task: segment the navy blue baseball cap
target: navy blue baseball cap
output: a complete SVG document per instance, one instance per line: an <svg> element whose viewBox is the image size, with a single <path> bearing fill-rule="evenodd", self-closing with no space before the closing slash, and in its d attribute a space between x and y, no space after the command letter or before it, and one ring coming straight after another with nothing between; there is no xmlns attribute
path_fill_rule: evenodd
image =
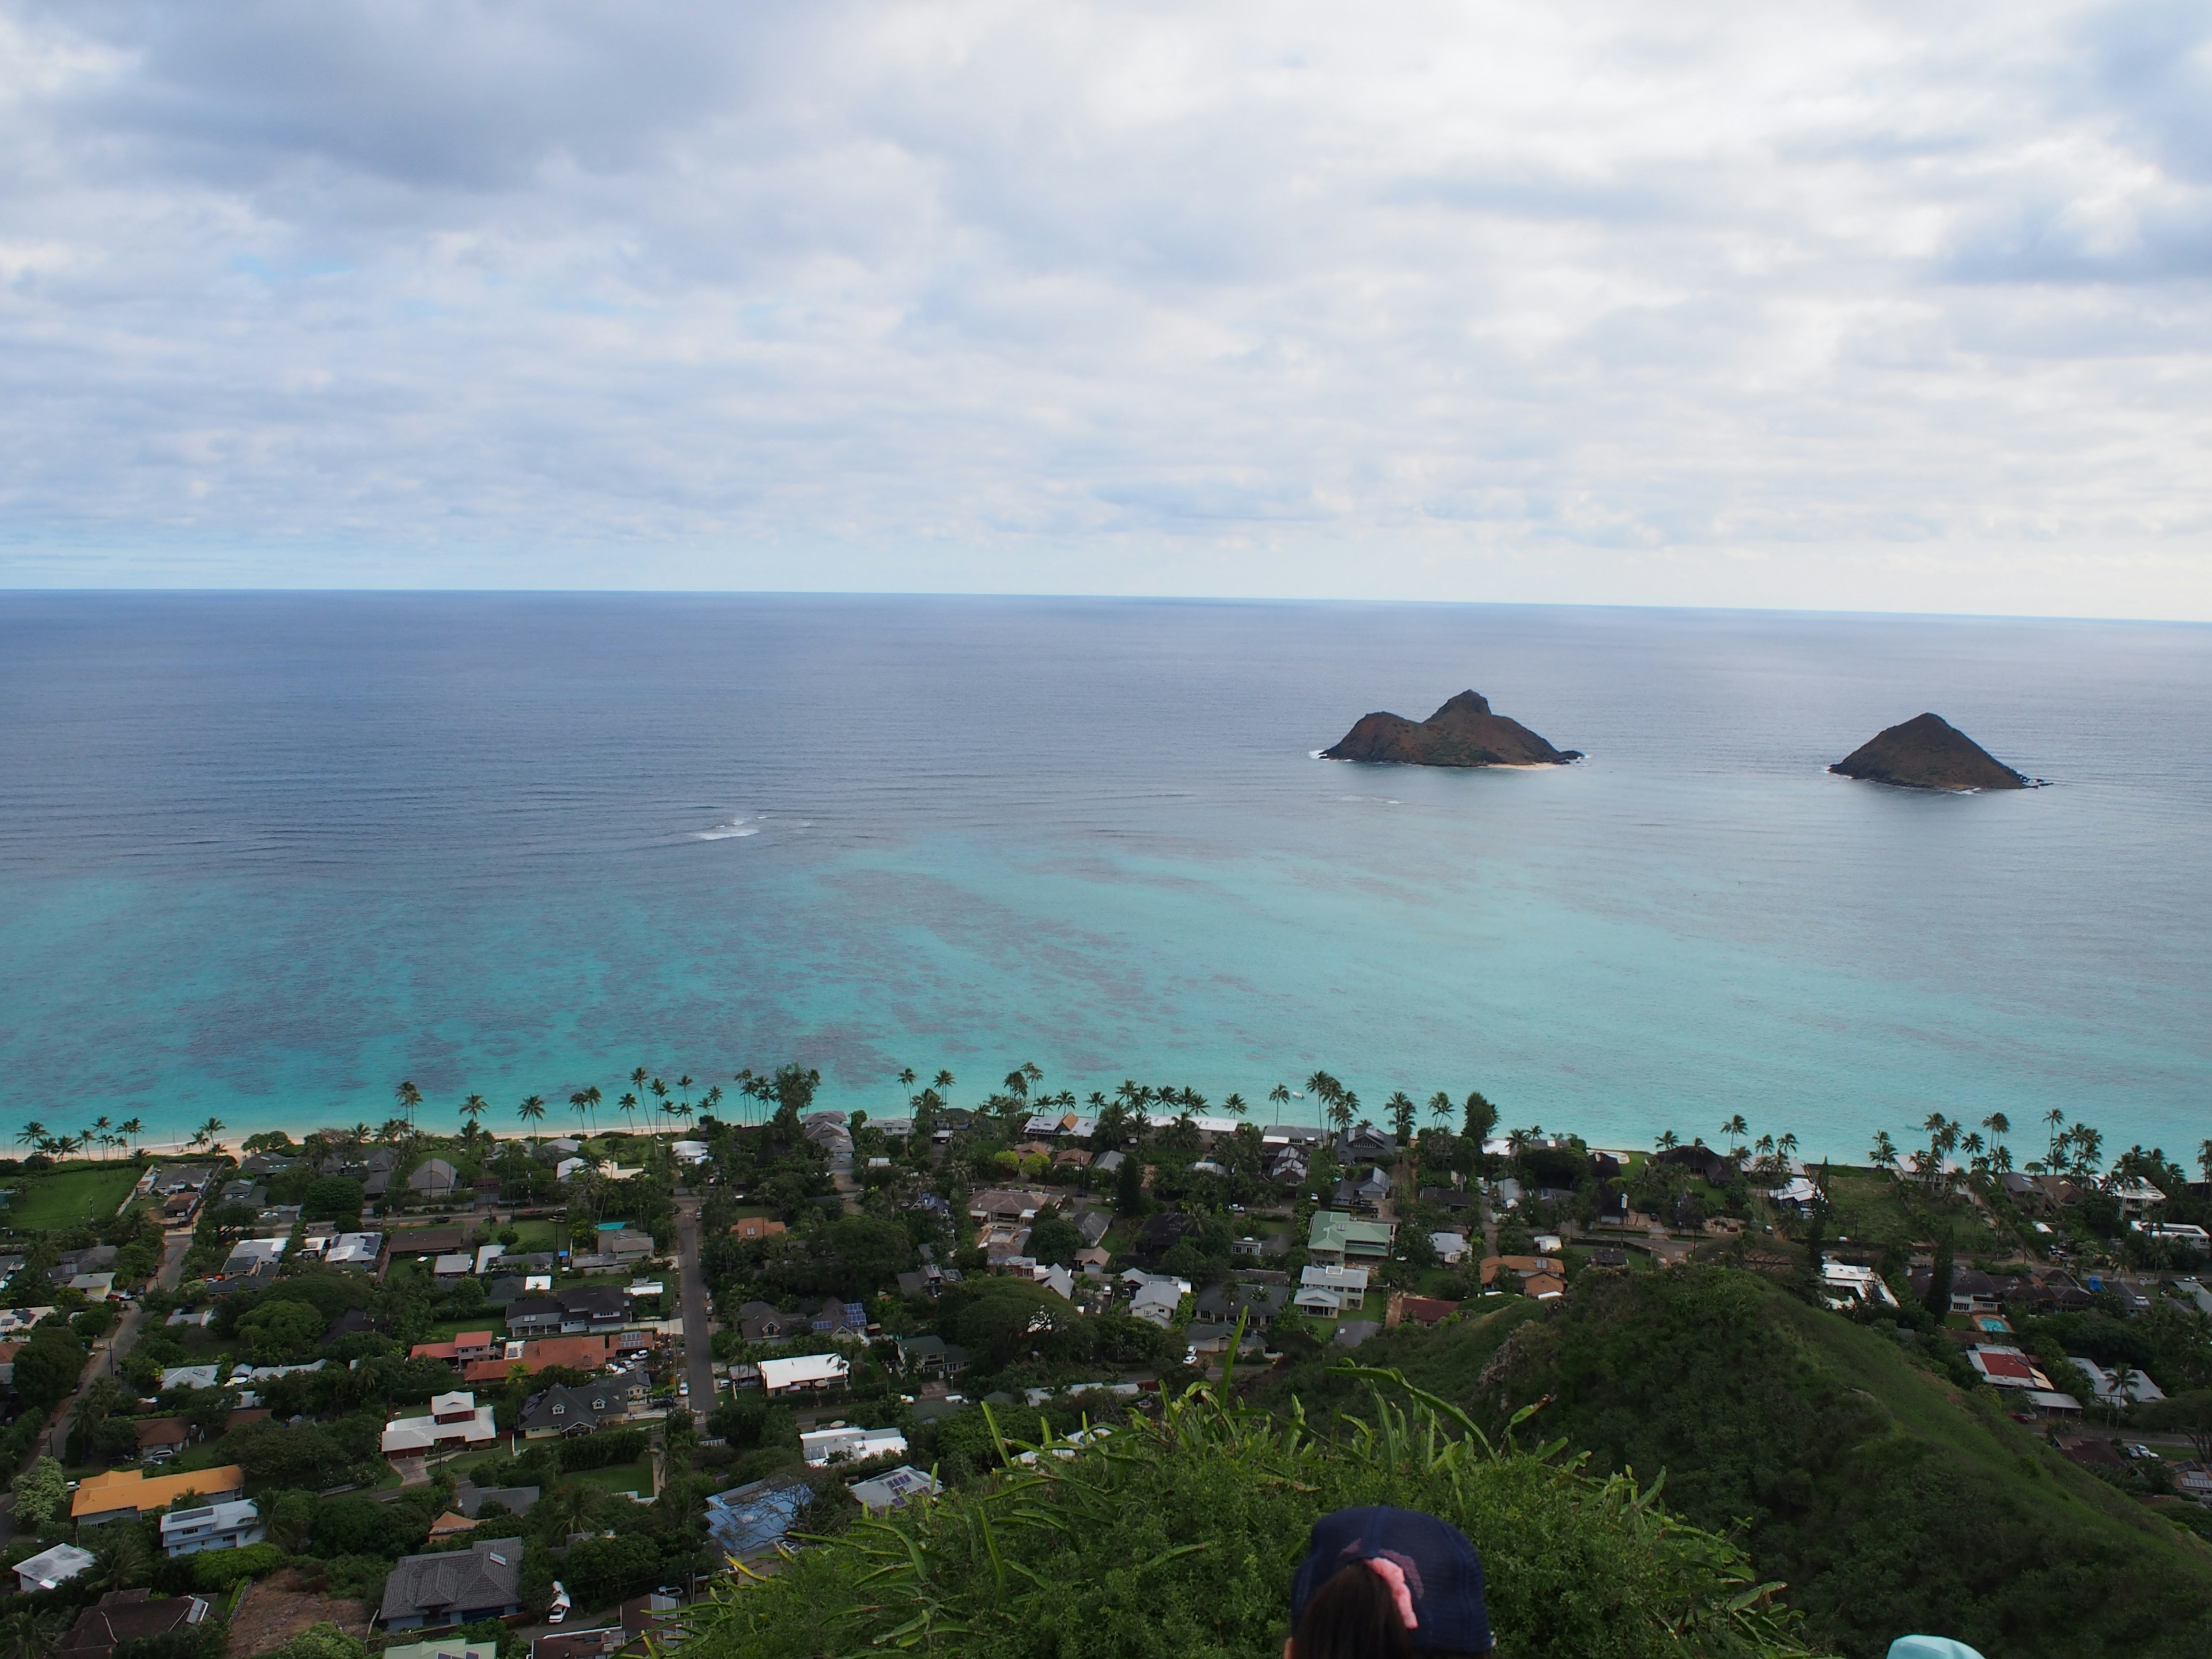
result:
<svg viewBox="0 0 2212 1659"><path fill-rule="evenodd" d="M1312 1529L1309 1550L1293 1580L1291 1617L1295 1632L1313 1595L1347 1565L1364 1560L1389 1564L1394 1588L1401 1580L1413 1615L1408 1630L1415 1647L1469 1654L1487 1653L1494 1644L1487 1620L1482 1569L1478 1553L1462 1531L1431 1515L1386 1505L1339 1510L1317 1520Z"/></svg>

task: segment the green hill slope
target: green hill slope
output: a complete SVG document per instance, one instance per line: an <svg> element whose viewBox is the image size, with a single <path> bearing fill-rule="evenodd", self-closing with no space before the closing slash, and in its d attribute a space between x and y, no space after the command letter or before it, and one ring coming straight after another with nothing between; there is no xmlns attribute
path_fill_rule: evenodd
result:
<svg viewBox="0 0 2212 1659"><path fill-rule="evenodd" d="M1483 1552L1492 1622L1504 1653L1559 1659L1775 1659L1803 1653L1794 1616L1774 1609L1732 1546L1682 1522L1626 1480L1604 1480L1525 1454L1494 1455L1445 1414L1395 1410L1370 1395L1365 1419L1316 1435L1295 1419L1219 1407L1196 1393L1167 1407L1159 1423L1140 1420L1066 1461L1050 1455L921 1507L868 1522L799 1555L765 1582L723 1583L709 1603L690 1613L681 1659L781 1659L911 1650L992 1659L1275 1659L1285 1635L1289 1584L1315 1517L1342 1505L1385 1502L1427 1510L1460 1524Z"/></svg>
<svg viewBox="0 0 2212 1659"><path fill-rule="evenodd" d="M1361 1350L1496 1423L1514 1407L1550 1396L1529 1427L1591 1453L1594 1468L1664 1477L1666 1500L1705 1528L1739 1527L1761 1574L1786 1581L1816 1640L1850 1655L1880 1655L1894 1635L1914 1630L1948 1634L2001 1656L2179 1656L2212 1653L2212 1551L2059 1456L1988 1391L1963 1393L1914 1364L1891 1337L1809 1306L1751 1273L1706 1268L1652 1275L1591 1274L1540 1317L1516 1304L1510 1318L1425 1333L1394 1332L1387 1346ZM1302 1382L1309 1411L1344 1383Z"/></svg>

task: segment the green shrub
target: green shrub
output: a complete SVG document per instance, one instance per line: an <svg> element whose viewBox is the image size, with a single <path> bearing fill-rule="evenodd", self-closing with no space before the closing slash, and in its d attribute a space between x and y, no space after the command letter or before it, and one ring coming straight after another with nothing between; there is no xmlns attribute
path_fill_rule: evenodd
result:
<svg viewBox="0 0 2212 1659"><path fill-rule="evenodd" d="M585 1437L562 1442L559 1452L560 1466L564 1474L607 1468L635 1462L646 1451L647 1433L640 1429L604 1429Z"/></svg>
<svg viewBox="0 0 2212 1659"><path fill-rule="evenodd" d="M266 1573L284 1564L285 1553L274 1544L265 1543L204 1552L192 1557L192 1578L196 1589L215 1591L226 1589L242 1580Z"/></svg>
<svg viewBox="0 0 2212 1659"><path fill-rule="evenodd" d="M1504 1649L1562 1659L1802 1654L1793 1615L1776 1607L1731 1543L1681 1522L1626 1476L1601 1481L1552 1456L1487 1445L1455 1409L1423 1395L1406 1411L1375 1395L1365 1419L1346 1419L1332 1437L1194 1390L1167 1407L1159 1423L1134 1422L1094 1455L1013 1470L921 1507L854 1522L844 1536L803 1553L767 1583L723 1583L696 1614L686 1659L748 1659L858 1653L916 1644L976 1659L1052 1653L1058 1659L1274 1659L1286 1632L1288 1587L1315 1518L1345 1505L1388 1502L1440 1515L1465 1529L1484 1555L1491 1620ZM1395 1373L1365 1373L1370 1385L1403 1389Z"/></svg>

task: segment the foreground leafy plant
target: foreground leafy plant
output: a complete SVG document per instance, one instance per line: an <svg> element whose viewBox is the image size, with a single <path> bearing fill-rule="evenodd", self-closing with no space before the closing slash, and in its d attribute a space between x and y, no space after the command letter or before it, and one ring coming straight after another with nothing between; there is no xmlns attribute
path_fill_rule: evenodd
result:
<svg viewBox="0 0 2212 1659"><path fill-rule="evenodd" d="M1685 1656L1777 1659L1806 1653L1796 1620L1730 1541L1673 1516L1656 1487L1593 1477L1556 1444L1530 1449L1489 1441L1460 1410L1389 1372L1346 1369L1369 1389L1370 1409L1323 1436L1297 1411L1277 1416L1242 1407L1229 1389L1194 1388L1161 1413L1079 1449L998 1440L1002 1472L988 1483L893 1515L857 1522L842 1536L803 1550L767 1577L739 1572L690 1613L675 1644L683 1659L781 1659L908 1650L1009 1659L1215 1656L1273 1659L1285 1636L1289 1582L1316 1516L1345 1505L1385 1502L1431 1511L1463 1528L1483 1554L1499 1654L1598 1659Z"/></svg>

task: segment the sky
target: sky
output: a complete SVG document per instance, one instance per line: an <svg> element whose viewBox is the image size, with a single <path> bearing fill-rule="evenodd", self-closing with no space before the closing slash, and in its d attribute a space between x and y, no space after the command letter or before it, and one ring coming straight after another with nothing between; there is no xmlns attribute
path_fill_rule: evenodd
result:
<svg viewBox="0 0 2212 1659"><path fill-rule="evenodd" d="M2212 8L2200 3L1085 3L413 0L0 0L0 586L455 586L1151 593L1730 605L2212 618Z"/></svg>

